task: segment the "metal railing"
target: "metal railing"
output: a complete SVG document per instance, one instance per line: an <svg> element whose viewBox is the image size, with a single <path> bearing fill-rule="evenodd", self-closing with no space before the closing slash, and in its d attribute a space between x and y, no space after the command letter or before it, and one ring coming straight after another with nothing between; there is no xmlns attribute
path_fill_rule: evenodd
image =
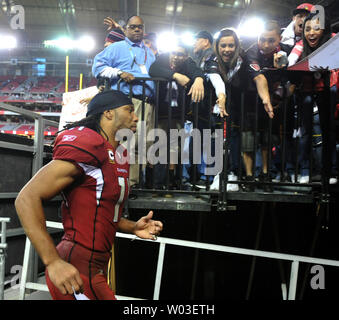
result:
<svg viewBox="0 0 339 320"><path fill-rule="evenodd" d="M32 165L32 176L41 168L43 164L44 148L44 126L52 126L59 127L57 122L45 119L42 115L36 113L22 108L15 107L5 103L0 102L0 108L11 111L30 118L34 119L34 140L33 146L26 146L8 142L0 141L0 147L8 148L12 149L32 152L33 156Z"/></svg>
<svg viewBox="0 0 339 320"><path fill-rule="evenodd" d="M7 246L6 237L7 239L7 233L6 224L10 222L10 218L0 218L1 231L0 236L0 286L0 300L4 300L4 289L5 269L5 261Z"/></svg>
<svg viewBox="0 0 339 320"><path fill-rule="evenodd" d="M205 243L182 240L162 237L158 237L155 242L159 243L159 248L153 295L153 300L160 300L160 295L161 285L163 274L163 267L166 250L166 246L169 245L220 252L234 254L271 259L289 261L291 262L290 279L287 291L287 283L281 283L282 297L283 300L295 300L296 296L299 266L300 263L314 264L319 265L339 267L339 261L303 256L280 253L242 248ZM30 241L27 237L26 243L24 260L20 284L20 300L25 299L25 289L31 289L43 291L48 291L47 285L37 283L27 282L27 275L29 256L31 245ZM116 237L120 238L150 242L154 242L153 240L147 240L141 239L133 235L121 233L116 233ZM50 228L63 229L62 223L47 221L46 226ZM141 298L127 297L123 297L132 300Z"/></svg>
<svg viewBox="0 0 339 320"><path fill-rule="evenodd" d="M45 126L52 126L59 127L57 122L48 120L43 118L43 116L37 113L10 105L2 102L0 102L0 108L11 111L29 118L34 119L34 133L33 146L28 145L24 145L12 142L0 141L0 148L22 151L30 152L32 155L32 160L31 177L43 166L43 158L46 154L44 151L44 130ZM38 262L37 254L32 250L30 265L31 269L29 273L29 278L35 280L37 276ZM10 199L11 201L16 198L17 194L16 192L2 192L0 195L0 199Z"/></svg>
<svg viewBox="0 0 339 320"><path fill-rule="evenodd" d="M200 194L212 195L218 193L220 204L227 201L228 196L226 188L228 184L236 184L240 186L249 185L254 185L257 192L262 193L263 186L270 186L279 190L292 190L287 187L297 187L298 191L309 193L314 189L327 196L329 192L329 183L331 164L332 145L329 145L329 138L334 139L334 132L331 125L334 120L330 106L322 105L322 117L329 119L330 132L325 132L324 121L320 121L322 140L322 162L318 169L321 178L316 181L314 179L315 165L314 161L315 153L312 134L314 130L313 116L305 118L304 102L297 99L301 94L298 88L293 96L289 96L287 90L287 80L294 72L281 71L283 82L281 88L281 95L275 111L277 119L269 119L265 111L263 116L267 118L265 131L267 135L267 163L269 175L274 170L280 180L273 182L271 178L266 181L246 181L243 159L242 140L243 133L247 130L244 122L248 112L246 98L249 92L242 92L240 99L240 105L237 106L240 111L239 119L236 123L228 117L223 119L211 113L216 100L213 87L207 87L205 91L208 96L202 103L189 103L186 92L182 87L178 86L182 93L178 100L180 111L180 124L182 128L188 119L193 123L193 127L199 130L208 129L215 133L217 129L224 129L223 144L223 164L220 176L219 191L209 191L212 176L206 178L206 191L200 190ZM164 96L159 88L166 82L168 96L172 96L173 87L169 81L158 78L135 78L139 85L143 85L142 109L140 121L144 121L145 107L145 82L151 80L155 83L155 92L153 96L155 119L154 127L158 128L159 118L159 112L165 104L169 105L166 115L167 123L167 135L173 119L173 109L169 102L164 101ZM176 190L171 190L169 183L169 163L166 167L166 178L162 190L157 189L154 183L154 169L151 179L145 177L141 165L139 171L140 177L137 192L150 192L190 194L196 193L196 184L199 174L197 170L197 164L192 163L191 178L192 190L186 190L179 180ZM254 137L253 146L253 174L254 176L260 143L258 136L261 130L258 124L261 120L259 115L263 107L257 94L255 101L253 124L251 131ZM300 183L297 179L301 169L300 153L304 155L308 161L309 183ZM228 174L231 169L230 162L232 156L239 162L232 164L236 171L237 181L228 181ZM307 131L308 139L301 135L299 130L309 126L312 131ZM182 178L183 166L180 162L177 167L178 176ZM205 124L201 126L202 112L207 109L208 111L204 120ZM133 83L129 83L129 96L133 98ZM331 101L329 88L324 87L329 96L327 102ZM232 100L232 91L228 90L228 100ZM151 186L145 184L145 180L152 182ZM272 132L274 128L279 130L278 134ZM169 146L166 153L169 160ZM110 89L106 82L106 90ZM208 143L213 144L212 138ZM313 109L314 104L308 107ZM306 124L306 120L312 122ZM302 145L304 151L300 150ZM294 177L294 182L290 175Z"/></svg>

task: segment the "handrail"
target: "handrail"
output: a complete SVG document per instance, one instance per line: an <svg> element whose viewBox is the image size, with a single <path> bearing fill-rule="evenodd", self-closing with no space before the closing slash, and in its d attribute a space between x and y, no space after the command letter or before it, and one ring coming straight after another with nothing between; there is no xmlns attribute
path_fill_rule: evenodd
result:
<svg viewBox="0 0 339 320"><path fill-rule="evenodd" d="M314 174L313 170L312 159L310 159L310 172L309 174L310 178L308 183L301 183L296 179L300 173L300 161L296 151L292 158L292 152L286 152L286 140L288 135L289 144L294 143L300 144L299 138L292 137L291 133L287 131L286 124L290 120L286 118L289 96L288 98L286 89L284 87L282 99L284 103L281 102L279 110L284 114L283 133L283 142L273 143L273 134L278 137L277 133L273 133L272 126L272 119L268 119L268 127L269 125L267 147L268 151L267 162L268 172L271 173L271 166L273 163L273 157L271 153L273 146L277 146L276 150L282 154L280 155L281 161L279 168L279 162L276 168L278 177L279 175L281 180L275 181L268 179L259 182L255 180L251 181L244 180L243 175L244 169L244 165L242 161L242 135L244 131L258 132L258 124L259 120L258 115L258 103L256 103L255 122L255 128L245 130L243 123L239 128L232 129L237 136L238 142L234 142L233 145L237 143L238 147L233 149L233 153L234 161L237 157L239 163L233 163L234 168L237 181L229 181L228 176L228 171L233 169L227 164L231 161L224 161L223 172L223 183L220 183L219 188L219 196L223 195L218 202L218 207L222 212L226 207L227 199L229 199L229 194L226 190L226 184L241 185L256 186L261 187L266 186L271 187L271 194L273 191L272 186L282 188L283 191L288 191L288 187L301 187L300 191L306 193L319 190L324 193L328 194L324 185L329 183L328 180L324 179L320 182L312 180ZM172 81L167 79L156 77L136 77L134 81L129 84L130 91L129 95L132 96L132 87L135 81L155 81L157 85L161 81ZM232 150L232 146L230 146L230 141L232 138L230 134L231 122L228 116L226 122L227 131L226 148L228 151ZM254 138L253 157L253 176L255 176L256 153L259 142L256 134L253 134ZM240 110L241 109L240 115L241 123L244 122L244 117L245 111L244 106L244 93L242 93ZM139 192L146 193L155 191L144 187L141 181L141 187L131 191L139 194ZM160 106L158 97L159 93L156 88L154 97L154 101L156 104L155 112L158 112ZM197 123L198 122L197 118L198 108L194 107L193 112L194 118L193 122ZM196 169L193 163L193 186L196 182L195 177ZM231 158L232 151L231 153L224 152L225 158ZM116 84L119 91L122 79L119 79ZM168 185L165 192L175 193L179 190L168 190ZM288 174L296 177L294 181L289 178L287 179ZM191 191L183 190L178 193L192 193ZM172 117L170 115L171 111L169 110L168 121L171 121ZM328 159L323 158L323 162L328 165ZM207 179L207 186L210 187L210 180ZM144 87L145 87L145 83L139 83ZM142 108L144 108L145 101L143 101ZM287 162L289 162L289 168L287 168ZM279 146L283 148L280 152ZM106 89L109 87L106 82ZM213 90L213 87L206 90ZM185 105L185 98L182 104ZM295 138L298 142L293 142ZM210 98L210 104L213 102ZM298 110L298 118L300 114ZM285 72L283 71L275 71L278 72ZM170 85L169 90L172 90ZM257 97L257 102L259 101ZM197 103L192 104L197 105ZM238 155L235 154L236 151ZM308 146L303 147L307 148Z"/></svg>
<svg viewBox="0 0 339 320"><path fill-rule="evenodd" d="M58 123L57 122L45 119L43 116L32 111L27 110L6 104L7 103L0 102L0 108L16 112L23 115L34 119L35 123L34 130L34 136L33 155L32 172L32 176L42 167L43 163L43 140L44 136L43 133L45 124L46 125L58 127ZM30 149L29 147L25 149Z"/></svg>
<svg viewBox="0 0 339 320"><path fill-rule="evenodd" d="M4 288L5 268L5 262L7 245L6 240L7 231L6 228L6 223L10 223L10 218L8 218L0 217L1 232L0 235L0 300L4 300Z"/></svg>
<svg viewBox="0 0 339 320"><path fill-rule="evenodd" d="M339 261L327 259L310 257L290 254L258 250L235 247L205 243L183 240L164 237L158 237L156 241L139 238L131 234L128 234L117 232L115 237L120 238L150 242L159 244L159 251L157 263L156 277L154 286L153 299L155 300L159 300L165 250L166 245L173 245L187 247L197 249L209 250L219 252L244 255L272 259L283 260L292 262L291 267L290 279L288 295L288 300L295 300L295 295L296 291L299 266L300 262L304 263L322 265L339 267ZM48 291L47 286L30 282L26 282L22 277L20 284L21 298L24 299L24 294L25 288L33 289L37 290ZM50 221L46 221L46 228L64 229L62 223ZM25 258L22 276L26 275L28 257ZM27 238L29 244L27 248L27 243L25 253L30 247L30 240Z"/></svg>
<svg viewBox="0 0 339 320"><path fill-rule="evenodd" d="M10 105L6 103L0 102L0 108L1 108L18 113L25 116L35 119L43 119L44 123L47 125L54 126L58 127L58 122L49 120L44 118L43 117L43 116L35 112L31 111L21 108Z"/></svg>

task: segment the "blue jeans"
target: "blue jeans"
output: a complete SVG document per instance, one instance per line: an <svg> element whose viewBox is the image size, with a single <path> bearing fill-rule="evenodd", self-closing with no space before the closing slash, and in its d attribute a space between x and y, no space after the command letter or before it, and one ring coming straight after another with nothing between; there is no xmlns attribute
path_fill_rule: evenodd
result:
<svg viewBox="0 0 339 320"><path fill-rule="evenodd" d="M323 140L322 129L320 128L326 128L326 135L328 135L328 146L327 146L331 163L330 174L335 175L337 174L337 166L334 125L334 116L336 104L335 105L336 91L336 86L332 86L330 93L331 97L330 102L329 119L325 119L326 114L325 109L329 107L325 103L324 92L317 93L316 97L310 94L307 94L302 97L302 104L300 109L301 117L301 136L300 140L298 161L300 166L300 175L309 175L310 158L312 143L312 137ZM314 155L316 158L316 163L320 163L319 168L323 168L322 159L322 154L323 152L322 147L315 149ZM315 103L317 104L319 113L314 115L313 110Z"/></svg>

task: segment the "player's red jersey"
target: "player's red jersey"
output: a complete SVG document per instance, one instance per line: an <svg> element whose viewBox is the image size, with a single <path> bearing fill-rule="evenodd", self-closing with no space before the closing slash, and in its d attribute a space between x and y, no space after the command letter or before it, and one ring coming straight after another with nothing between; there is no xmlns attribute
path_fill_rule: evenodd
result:
<svg viewBox="0 0 339 320"><path fill-rule="evenodd" d="M127 149L120 152L121 146L115 150L109 142L96 132L84 127L77 127L60 133L57 137L53 153L53 159L70 161L77 165L83 173L75 182L63 191L64 201L62 207L62 220L65 233L63 239L75 242L92 251L107 252L111 250L117 228L118 223L122 214L124 203L128 196L128 187L129 165L127 159Z"/></svg>

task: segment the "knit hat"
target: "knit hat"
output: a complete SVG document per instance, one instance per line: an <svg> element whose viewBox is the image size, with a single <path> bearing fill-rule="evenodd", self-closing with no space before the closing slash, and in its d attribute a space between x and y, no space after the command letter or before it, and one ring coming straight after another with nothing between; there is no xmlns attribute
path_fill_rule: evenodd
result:
<svg viewBox="0 0 339 320"><path fill-rule="evenodd" d="M105 40L105 43L108 42L112 43L121 41L125 39L125 36L123 32L120 28L115 28L110 31Z"/></svg>
<svg viewBox="0 0 339 320"><path fill-rule="evenodd" d="M86 116L87 117L91 115L92 115L104 112L104 111L113 109L118 108L122 106L129 105L133 105L133 104L130 98L126 95L120 91L114 90L108 90L110 91L105 91L97 94L93 98L88 105Z"/></svg>

